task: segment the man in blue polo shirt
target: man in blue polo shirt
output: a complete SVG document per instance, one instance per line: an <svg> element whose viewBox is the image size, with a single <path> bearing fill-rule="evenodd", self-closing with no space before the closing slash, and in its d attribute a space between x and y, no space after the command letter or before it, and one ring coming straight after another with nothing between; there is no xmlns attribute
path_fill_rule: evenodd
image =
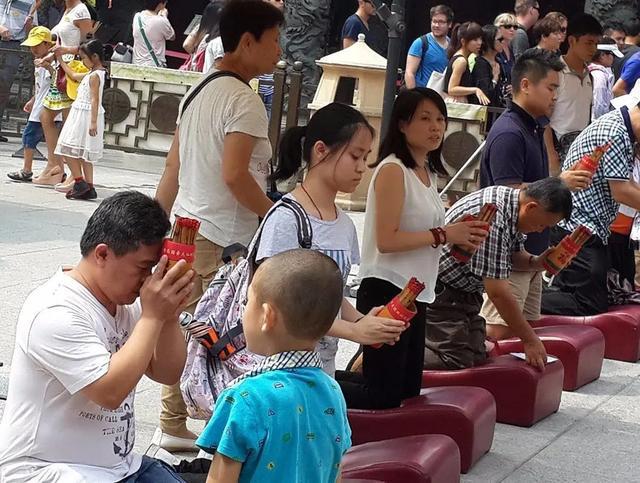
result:
<svg viewBox="0 0 640 483"><path fill-rule="evenodd" d="M549 177L549 165L543 137L546 119L553 113L559 82L559 73L563 68L563 64L555 54L539 49L529 49L518 58L512 72L513 101L511 107L504 112L491 128L481 162L480 182L482 187L504 185L520 188L527 184ZM542 284L541 271L513 271L509 279L512 291L526 319L531 322L540 318ZM487 324L487 335L497 339L503 339L514 335L492 302L486 296L481 313ZM549 246L549 230L528 234L525 246L527 252L540 256ZM573 190L586 188L590 181L589 173L584 171L564 171L560 177Z"/></svg>
<svg viewBox="0 0 640 483"><path fill-rule="evenodd" d="M452 25L454 17L453 9L445 5L438 5L430 9L431 27L431 32L416 39L410 47L407 58L405 74L405 84L408 89L426 86L433 72L444 72L448 64L447 49L449 45L448 33Z"/></svg>

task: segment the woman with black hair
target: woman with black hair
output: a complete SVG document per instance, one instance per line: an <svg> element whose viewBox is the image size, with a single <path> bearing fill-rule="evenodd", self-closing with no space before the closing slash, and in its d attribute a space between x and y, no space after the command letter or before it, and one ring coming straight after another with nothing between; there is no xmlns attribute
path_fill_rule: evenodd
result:
<svg viewBox="0 0 640 483"><path fill-rule="evenodd" d="M442 245L449 243L477 246L487 235L482 223L475 221L456 223L444 226L445 211L437 190L437 174L446 174L441 159L442 144L447 122L447 109L444 101L436 91L425 88L401 91L396 99L391 116L389 130L380 150L368 193L361 261L359 274L362 280L357 297L357 310L364 313L385 304L398 294L411 278L415 277L427 286L417 300L417 314L395 345L385 345L378 349L368 345L363 348L363 380L356 375L344 373L338 375L349 408L376 409L398 407L402 400L418 395L421 387L425 339L426 305L434 300L439 258Z"/></svg>
<svg viewBox="0 0 640 483"><path fill-rule="evenodd" d="M358 186L366 170L366 159L370 152L375 132L362 113L345 104L333 103L322 108L313 115L307 126L291 128L285 132L280 143L278 165L272 176L273 181L284 181L296 176L303 167L307 170L302 184L284 197L298 202L307 214L312 230L312 249L320 251L334 260L342 272L345 285L353 265L360 264L360 255L356 230L352 220L334 203L339 192L352 193ZM360 312L345 298L339 316L326 336L321 339L317 347L325 372L333 376L335 369L335 358L338 348L338 338L348 339L360 344L393 343L404 329L404 324L375 316L378 310ZM297 221L293 213L282 209L275 212L265 220L256 257L258 262L289 249L299 248Z"/></svg>
<svg viewBox="0 0 640 483"><path fill-rule="evenodd" d="M65 183L65 176L62 160L54 153L58 140L59 132L56 122L61 118L65 120L73 103L64 90L59 89L56 81L62 69L55 58L62 58L68 62L75 56L79 54L79 46L93 29L95 10L80 0L65 0L65 9L62 17L58 24L50 31L56 39L56 46L53 50L53 54L36 61L36 66L46 66L51 63L55 72L52 76L52 82L48 93L43 102L44 109L41 114L41 121L47 145L48 153L47 165L41 174L33 180L33 184L55 186L58 191L67 192L72 188L74 180L70 179Z"/></svg>
<svg viewBox="0 0 640 483"><path fill-rule="evenodd" d="M183 48L187 53L191 54L189 66L187 70L204 72L205 54L208 43L220 35L219 30L220 15L224 4L221 0L217 0L208 3L203 12L199 27L193 32L188 35L183 44ZM186 70L183 66L181 69Z"/></svg>
<svg viewBox="0 0 640 483"><path fill-rule="evenodd" d="M444 91L447 95L447 100L454 102L471 103L479 103L483 105L488 105L490 101L480 88L474 87L468 61L470 55L479 53L482 43L483 32L481 26L474 22L466 22L455 26L452 32L451 39L447 53L450 59L445 73L444 86Z"/></svg>
<svg viewBox="0 0 640 483"><path fill-rule="evenodd" d="M480 54L476 59L475 65L472 74L472 78L474 86L480 88L485 95L489 98L491 107L504 107L502 101L503 97L502 92L507 81L501 65L496 59L497 55L504 52L503 38L501 36L497 27L493 25L485 25L482 29L483 33L482 48L481 46Z"/></svg>

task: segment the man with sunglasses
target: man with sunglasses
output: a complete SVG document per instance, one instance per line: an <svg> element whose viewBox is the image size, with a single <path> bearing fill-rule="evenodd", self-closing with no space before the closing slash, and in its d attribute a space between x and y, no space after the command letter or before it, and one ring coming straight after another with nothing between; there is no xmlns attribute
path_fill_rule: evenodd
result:
<svg viewBox="0 0 640 483"><path fill-rule="evenodd" d="M518 29L511 44L515 57L519 57L524 51L530 48L530 44L527 31L537 22L540 16L540 6L537 0L516 0L514 8L518 24Z"/></svg>
<svg viewBox="0 0 640 483"><path fill-rule="evenodd" d="M348 17L344 24L342 32L342 48L347 48L354 44L358 39L358 35L362 33L365 35L365 42L372 48L374 49L373 38L370 34L369 25L369 20L376 13L376 8L371 0L358 0L358 9L354 14Z"/></svg>
<svg viewBox="0 0 640 483"><path fill-rule="evenodd" d="M416 39L410 47L407 57L405 76L406 88L426 87L433 72L444 72L448 64L447 49L449 45L449 39L448 34L454 19L454 11L446 5L438 5L430 9L431 27L431 32Z"/></svg>

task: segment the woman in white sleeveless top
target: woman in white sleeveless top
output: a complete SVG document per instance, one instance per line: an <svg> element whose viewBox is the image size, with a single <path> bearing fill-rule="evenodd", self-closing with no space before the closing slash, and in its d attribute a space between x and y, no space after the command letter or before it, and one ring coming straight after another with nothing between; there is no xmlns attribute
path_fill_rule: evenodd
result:
<svg viewBox="0 0 640 483"><path fill-rule="evenodd" d="M349 407L379 409L399 406L402 400L418 395L420 391L425 339L426 305L434 300L439 258L442 245L446 243L479 244L487 234L480 222L466 222L443 226L445 211L437 190L437 173L445 174L440 154L447 121L446 105L438 93L430 89L417 88L401 92L395 102L387 135L383 142L368 193L360 275L362 279L357 298L357 309L364 314L374 307L384 305L400 292L410 279L415 277L427 286L416 303L418 311L411 324L395 345L385 345L378 349L368 346L363 348L363 380L340 381Z"/></svg>

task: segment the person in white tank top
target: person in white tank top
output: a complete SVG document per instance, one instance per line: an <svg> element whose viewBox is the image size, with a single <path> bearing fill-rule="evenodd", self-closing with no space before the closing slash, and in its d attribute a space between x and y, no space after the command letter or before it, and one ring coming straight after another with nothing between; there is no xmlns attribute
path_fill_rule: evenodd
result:
<svg viewBox="0 0 640 483"><path fill-rule="evenodd" d="M417 300L417 314L395 345L385 345L378 349L366 345L363 350L363 382L359 383L349 376L350 381L341 383L349 408L380 409L398 407L403 400L418 395L421 387L425 341L426 305L434 300L441 246L447 243L479 245L487 235L480 222L473 221L444 225L445 210L437 191L437 173L445 174L440 155L447 121L446 105L438 93L425 87L401 92L395 102L387 135L382 144L368 192L360 273L361 283L357 298L357 310L365 314L374 307L384 305L397 295L413 276L427 286Z"/></svg>

